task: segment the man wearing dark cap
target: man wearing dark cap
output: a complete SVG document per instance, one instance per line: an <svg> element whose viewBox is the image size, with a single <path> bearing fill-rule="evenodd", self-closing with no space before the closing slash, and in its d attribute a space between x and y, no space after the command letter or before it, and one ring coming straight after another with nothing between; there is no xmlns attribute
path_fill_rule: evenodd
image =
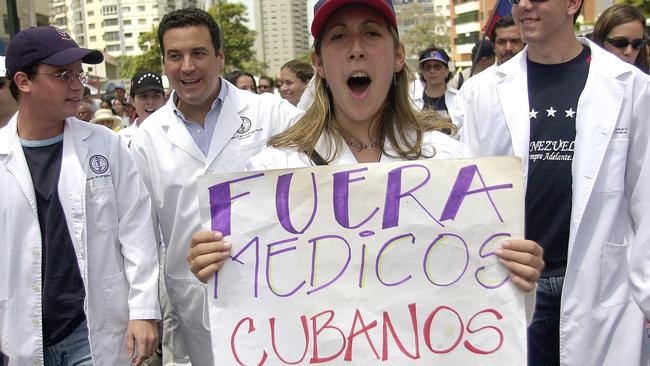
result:
<svg viewBox="0 0 650 366"><path fill-rule="evenodd" d="M0 227L0 295L0 353L6 356L10 365L113 365L139 364L155 350L157 335L155 320L160 318L157 290L158 265L154 237L149 213L151 209L150 199L125 146L112 131L75 119L87 78L81 63L98 64L104 60L99 51L80 48L65 32L55 27L46 26L27 29L15 35L9 47L6 59L11 93L18 102L18 112L0 132Z"/></svg>
<svg viewBox="0 0 650 366"><path fill-rule="evenodd" d="M130 97L136 113L137 117L129 127L119 130L118 135L122 136L129 144L132 137L143 121L164 104L164 89L161 76L157 73L152 71L142 71L135 74L131 81Z"/></svg>
<svg viewBox="0 0 650 366"><path fill-rule="evenodd" d="M481 41L476 42L471 52L472 60L472 65L470 75L470 77L478 74L487 68L493 65L495 61L495 55L493 46L491 41L486 39Z"/></svg>

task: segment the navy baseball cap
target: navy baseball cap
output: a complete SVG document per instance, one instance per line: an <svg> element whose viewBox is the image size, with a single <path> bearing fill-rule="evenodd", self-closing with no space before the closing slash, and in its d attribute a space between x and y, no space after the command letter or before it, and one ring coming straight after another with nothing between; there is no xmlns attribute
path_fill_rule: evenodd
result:
<svg viewBox="0 0 650 366"><path fill-rule="evenodd" d="M449 61L449 58L445 56L442 52L436 50L432 50L432 51L427 52L421 56L418 63L421 64L427 61L432 60L440 61L446 65L448 65Z"/></svg>
<svg viewBox="0 0 650 366"><path fill-rule="evenodd" d="M8 74L13 77L16 72L41 62L42 63L55 66L61 66L70 64L80 60L84 63L91 64L99 64L105 59L100 51L82 48L64 31L58 28L51 26L41 26L26 29L16 34L10 43L7 52L6 59Z"/></svg>
<svg viewBox="0 0 650 366"><path fill-rule="evenodd" d="M372 7L383 15L395 29L398 29L395 11L392 4L392 0L319 0L314 6L314 16L311 27L311 33L314 38L318 38L330 15L340 8L347 5L360 4Z"/></svg>

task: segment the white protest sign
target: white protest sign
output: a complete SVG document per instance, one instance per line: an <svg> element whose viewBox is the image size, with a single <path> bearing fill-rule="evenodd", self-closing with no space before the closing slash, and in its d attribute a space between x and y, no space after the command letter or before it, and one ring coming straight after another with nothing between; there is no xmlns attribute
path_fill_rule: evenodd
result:
<svg viewBox="0 0 650 366"><path fill-rule="evenodd" d="M524 218L523 185L520 160L508 156L477 159L411 161L392 163L334 166L211 175L199 180L200 201L204 228L221 231L233 245L231 257L208 284L211 329L215 365L374 364L399 365L425 364L456 365L525 365L526 329L523 294L508 280L508 274L492 253L504 239L523 237Z"/></svg>

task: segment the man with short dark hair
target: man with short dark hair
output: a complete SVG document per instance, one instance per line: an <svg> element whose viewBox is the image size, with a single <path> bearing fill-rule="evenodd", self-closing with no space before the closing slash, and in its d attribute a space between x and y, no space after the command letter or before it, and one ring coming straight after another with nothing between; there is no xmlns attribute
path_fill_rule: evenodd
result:
<svg viewBox="0 0 650 366"><path fill-rule="evenodd" d="M190 362L195 365L213 365L209 325L206 287L192 273L185 258L193 234L201 229L196 180L199 176L212 172L244 171L247 159L265 148L267 138L284 130L301 112L285 101L267 93L259 95L243 91L218 76L224 65L219 26L207 12L194 8L186 8L167 13L159 25L158 34L165 72L174 91L166 104L151 115L134 136L131 147L136 162L154 203L154 221L159 222L165 248L162 252L164 284L162 291L168 294L171 307L164 311L163 338L163 363L177 364Z"/></svg>
<svg viewBox="0 0 650 366"><path fill-rule="evenodd" d="M515 24L511 14L501 18L495 23L489 38L492 40L494 47L494 51L496 59L496 65L500 65L510 59L524 48L525 45L521 38L519 27Z"/></svg>
<svg viewBox="0 0 650 366"><path fill-rule="evenodd" d="M18 112L0 132L0 253L0 355L7 355L10 365L87 365L106 366L140 364L155 351L157 335L155 320L160 319L157 291L158 264L150 216L151 205L149 197L125 146L112 131L74 118L82 100L83 84L88 80L81 63L98 64L104 60L99 51L80 48L62 29L46 26L23 30L13 38L7 53L7 66L12 92L18 100Z"/></svg>
<svg viewBox="0 0 650 366"><path fill-rule="evenodd" d="M523 177L526 181L526 238L536 241L543 247L546 266L538 283L535 313L528 331L528 364L532 366L566 365L571 366L597 365L601 366L646 365L650 362L650 341L644 329L644 317L650 317L650 150L650 79L634 66L625 63L588 40L574 36L574 23L582 5L582 0L510 0L513 5L512 15L527 46L509 61L468 81L461 91L465 104L464 124L461 140L467 143L475 155L516 155L523 159Z"/></svg>

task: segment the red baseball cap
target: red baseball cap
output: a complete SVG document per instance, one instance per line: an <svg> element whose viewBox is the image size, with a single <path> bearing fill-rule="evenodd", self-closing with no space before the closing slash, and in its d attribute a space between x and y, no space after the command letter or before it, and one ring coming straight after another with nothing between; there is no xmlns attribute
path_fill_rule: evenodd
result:
<svg viewBox="0 0 650 366"><path fill-rule="evenodd" d="M330 15L343 6L360 4L372 7L383 15L396 30L397 27L396 15L391 0L319 0L314 7L314 16L311 27L311 33L314 38L318 38Z"/></svg>

